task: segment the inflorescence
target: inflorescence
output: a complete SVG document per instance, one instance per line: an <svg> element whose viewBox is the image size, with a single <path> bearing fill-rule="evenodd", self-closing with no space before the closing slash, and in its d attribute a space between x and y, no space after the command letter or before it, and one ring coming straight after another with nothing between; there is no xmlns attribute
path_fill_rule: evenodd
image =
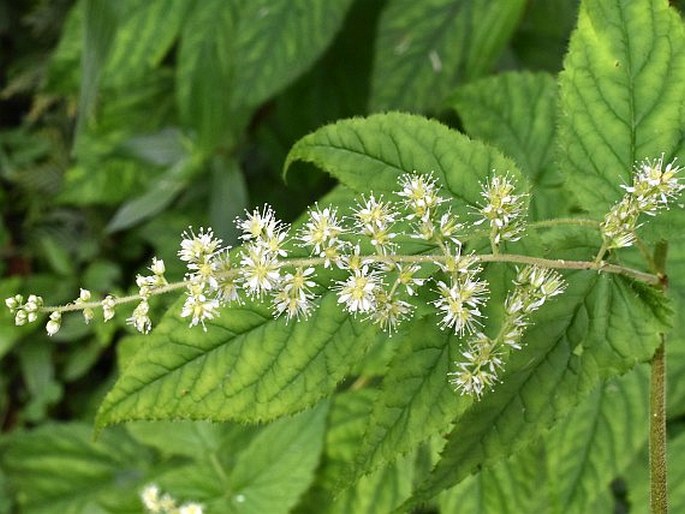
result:
<svg viewBox="0 0 685 514"><path fill-rule="evenodd" d="M496 383L508 351L520 349L532 313L565 289L565 282L557 271L538 265L544 260L524 257L504 306L505 316L498 334L492 338L483 332L483 308L489 298L489 285L482 277L482 263L497 261L502 243L521 239L524 230L528 195L516 193L516 184L508 174L494 175L482 186L482 203L473 207L471 219L461 221L441 192L435 176L413 172L400 176L395 200L372 193L361 196L346 217L333 206L311 206L303 223L295 230L279 219L268 204L236 220L242 245L235 249L223 245L210 228L189 229L183 233L178 257L188 269L183 281L172 285L165 279L165 262L153 257L149 275L137 276L138 294L121 299L110 295L98 302L91 300L91 292L82 288L77 301L62 307L45 307L40 296L15 296L5 300L18 326L36 321L41 313L49 313L46 329L51 336L59 331L63 312L80 310L87 324L94 316L94 308L101 307L105 322L114 317L116 305L132 301L139 302L127 322L143 334L151 331L150 297L183 287L186 296L180 316L189 319L190 326L201 325L205 331L207 322L219 316L222 307L247 300L269 301L275 318L284 317L287 322L307 319L316 308L318 298L327 288L316 281L317 266L340 273L331 286L341 307L353 316L376 324L391 335L401 322L413 316L418 289L430 282L426 292L439 317L438 325L464 340L464 351L449 379L458 392L479 397ZM626 193L599 224L603 244L592 269L601 269L601 259L608 250L633 244L640 214L654 215L685 189L676 175L681 169L673 162L664 167L663 156L655 161L645 161L636 167L632 185L624 186ZM463 236L485 226L493 255L483 257L464 251ZM407 241L407 236L424 244L432 253L402 255L399 239Z"/></svg>
<svg viewBox="0 0 685 514"><path fill-rule="evenodd" d="M204 510L201 504L194 502L190 502L179 505L177 500L167 493L162 493L159 487L154 484L149 484L141 491L140 496L142 502L147 512L153 514L203 514Z"/></svg>

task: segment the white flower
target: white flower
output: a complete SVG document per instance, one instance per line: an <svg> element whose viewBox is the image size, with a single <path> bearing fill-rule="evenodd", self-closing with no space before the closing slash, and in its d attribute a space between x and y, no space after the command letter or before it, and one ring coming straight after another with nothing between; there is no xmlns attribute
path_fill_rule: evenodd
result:
<svg viewBox="0 0 685 514"><path fill-rule="evenodd" d="M199 283L191 283L188 284L187 297L182 309L181 317L191 317L190 328L198 324L202 324L203 330L206 331L205 321L210 320L218 315L219 301L213 298L209 298L205 295L203 285Z"/></svg>
<svg viewBox="0 0 685 514"><path fill-rule="evenodd" d="M478 210L482 218L474 223L477 225L487 221L491 230L491 236L493 244L498 245L504 240L515 241L519 240L523 232L526 212L525 194L515 195L515 185L507 175L503 176L494 175L484 184L481 195L486 201Z"/></svg>
<svg viewBox="0 0 685 514"><path fill-rule="evenodd" d="M372 272L370 272L367 266L363 266L359 269L353 269L351 273L346 280L337 282L338 298L338 303L344 304L347 311L353 314L358 312L363 313L372 311L375 307L375 291L379 284L377 276Z"/></svg>
<svg viewBox="0 0 685 514"><path fill-rule="evenodd" d="M228 250L227 248L221 255L215 258L215 270L216 284L213 288L220 303L240 302L239 289L237 281L238 277L238 271L233 267Z"/></svg>
<svg viewBox="0 0 685 514"><path fill-rule="evenodd" d="M448 373L450 384L463 395L473 395L480 398L486 389L491 389L496 384L498 376L498 370L502 368L503 362L495 342L479 331L468 344L466 349L462 353L463 360L456 362L457 371Z"/></svg>
<svg viewBox="0 0 685 514"><path fill-rule="evenodd" d="M179 259L185 262L197 264L205 261L207 257L213 256L216 252L220 250L221 239L215 238L212 228L205 229L201 227L199 233L195 235L192 228L190 228L182 234L181 248L178 253Z"/></svg>
<svg viewBox="0 0 685 514"><path fill-rule="evenodd" d="M163 276L166 270L164 261L153 256L152 260L152 264L149 269L155 275L159 276Z"/></svg>
<svg viewBox="0 0 685 514"><path fill-rule="evenodd" d="M189 503L181 506L178 512L180 514L203 514L203 508L201 504L197 503Z"/></svg>
<svg viewBox="0 0 685 514"><path fill-rule="evenodd" d="M457 335L462 336L466 333L473 333L481 323L479 319L481 315L480 306L487 300L487 282L478 280L470 275L453 280L450 287L440 280L437 284L440 297L432 303L442 313L441 328L452 328Z"/></svg>
<svg viewBox="0 0 685 514"><path fill-rule="evenodd" d="M115 298L111 295L107 295L102 301L101 303L103 311L103 317L105 322L109 321L114 317L115 313L115 309L116 303Z"/></svg>
<svg viewBox="0 0 685 514"><path fill-rule="evenodd" d="M134 310L132 316L127 319L127 323L133 326L140 332L146 334L151 330L152 325L151 320L148 315L149 311L149 305L147 300L143 299Z"/></svg>
<svg viewBox="0 0 685 514"><path fill-rule="evenodd" d="M251 244L246 246L243 250L242 257L240 263L240 269L243 285L249 295L255 297L261 297L263 293L274 289L280 281L280 264L275 256L271 255L261 246Z"/></svg>
<svg viewBox="0 0 685 514"><path fill-rule="evenodd" d="M75 305L82 305L88 302L90 302L92 295L90 291L86 289L80 288L79 298L75 301ZM88 324L92 320L94 316L94 312L92 308L88 307L83 307L83 315L85 323Z"/></svg>
<svg viewBox="0 0 685 514"><path fill-rule="evenodd" d="M423 176L415 172L411 174L404 174L397 179L403 189L396 194L404 199L404 204L411 212L407 219L429 219L437 207L446 200L438 195L439 188L436 184L436 180L431 173Z"/></svg>
<svg viewBox="0 0 685 514"><path fill-rule="evenodd" d="M49 316L49 320L46 325L46 331L49 336L53 336L58 332L61 327L61 322L62 318L61 313L57 311L53 311Z"/></svg>
<svg viewBox="0 0 685 514"><path fill-rule="evenodd" d="M398 283L404 286L408 295L413 296L416 294L416 288L424 285L426 279L418 278L414 276L420 269L419 264L412 264L406 267L404 267L397 263L396 267L398 275L397 279Z"/></svg>
<svg viewBox="0 0 685 514"><path fill-rule="evenodd" d="M246 210L246 219L236 218L236 224L237 228L242 231L241 239L246 241L262 239L263 240L276 234L279 230L280 222L276 219L274 210L269 205L265 204L260 212L257 208L250 213Z"/></svg>
<svg viewBox="0 0 685 514"><path fill-rule="evenodd" d="M375 300L375 307L372 311L369 317L371 321L380 326L381 329L391 335L397 331L397 327L402 321L411 317L414 306L409 303L398 298L396 293L388 293L379 287L376 291Z"/></svg>
<svg viewBox="0 0 685 514"><path fill-rule="evenodd" d="M14 314L16 310L22 306L23 302L23 296L19 294L5 299L5 304L12 314Z"/></svg>
<svg viewBox="0 0 685 514"><path fill-rule="evenodd" d="M153 484L149 484L143 489L140 494L141 500L145 508L152 513L156 513L160 512L159 504L160 500L160 490L158 486Z"/></svg>
<svg viewBox="0 0 685 514"><path fill-rule="evenodd" d="M337 209L328 207L321 210L317 203L315 208L309 210L309 219L299 231L298 239L301 241L302 246L311 247L312 253L323 257L323 253L329 248L338 246L339 236L343 233L344 229L340 220L337 215Z"/></svg>
<svg viewBox="0 0 685 514"><path fill-rule="evenodd" d="M298 268L293 275L289 273L284 276L281 284L281 288L274 296L273 304L274 308L274 315L278 317L283 314L287 315L285 320L290 321L293 317L297 319L306 319L310 314L313 307L313 300L315 296L311 290L315 285L314 281L310 279L315 271L312 267L306 269Z"/></svg>

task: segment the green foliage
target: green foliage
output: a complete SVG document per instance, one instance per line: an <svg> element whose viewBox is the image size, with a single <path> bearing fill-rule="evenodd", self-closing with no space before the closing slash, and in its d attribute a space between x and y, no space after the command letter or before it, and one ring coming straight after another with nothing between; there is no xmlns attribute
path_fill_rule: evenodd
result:
<svg viewBox="0 0 685 514"><path fill-rule="evenodd" d="M0 513L141 513L141 490L152 483L181 502L200 502L208 513L544 512L550 514L620 510L627 501L636 512L648 511L647 459L649 362L665 333L668 362L670 496L673 512L685 503L680 455L685 404L685 331L677 315L685 304L685 218L680 197L667 212L641 217L636 248L604 249L600 223L629 186L633 167L644 159L685 159L685 29L679 12L665 0L503 1L232 0L66 1L4 8L8 19L32 29L19 31L0 20L0 36L12 41L12 53L0 58L0 294L42 294L46 305L66 305L86 287L96 296L138 294L134 282L156 256L165 260L167 276L179 279L189 270L178 259L178 242L187 226L212 226L239 267L244 240L233 219L267 201L298 230L311 220L307 206L333 207L349 219L359 207L359 195L394 199L405 173L433 174L450 211L469 227L461 236L464 253L488 256L480 264L490 289L481 332L496 340L508 316L504 305L523 259L546 258L559 267L569 287L529 317L520 349L501 353L503 372L481 397L457 393L448 379L469 351L470 335L439 326L437 281L450 279L443 265L422 268L414 315L391 334L380 330L365 313L349 314L332 285L348 276L335 265L316 273L316 308L307 320L275 318L272 304L252 298L229 304L194 328L182 313L187 298L150 297L153 333L141 337L126 321L133 307L116 305L117 317L105 324L99 310L90 324L65 311L61 330L50 339L44 330L49 311L39 311L37 323L18 326L5 308L0 316ZM524 196L529 222L523 239L493 244L486 225L473 225L485 201L482 188L494 175L506 175ZM397 222L396 254L417 259L434 255L439 245L409 237L410 221ZM291 238L289 258L312 257ZM561 19L549 24L550 8ZM373 253L365 239L360 252Z"/></svg>

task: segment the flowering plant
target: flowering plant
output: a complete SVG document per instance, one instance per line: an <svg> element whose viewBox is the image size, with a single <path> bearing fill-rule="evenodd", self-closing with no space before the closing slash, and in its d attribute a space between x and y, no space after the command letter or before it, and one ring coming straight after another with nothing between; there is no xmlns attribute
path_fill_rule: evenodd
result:
<svg viewBox="0 0 685 514"><path fill-rule="evenodd" d="M665 494L665 352L683 339L675 312L681 298L683 157L681 108L685 103L685 50L685 30L676 13L662 1L612 2L583 2L560 75L511 71L451 88L418 84L416 97L373 81L372 110L384 111L322 125L296 141L284 157L283 172L287 182L311 164L330 174L338 184L292 217L281 218L271 202L222 209L211 223L194 223L172 234L174 249L148 256L128 291L79 287L68 302L50 305L48 294L33 290L10 293L4 303L15 327L40 326L45 341L58 343L79 316L87 326L117 327L128 335L119 345L118 374L96 409L95 432L111 454L118 447L142 469L134 481L136 508L150 512L333 511L411 509L430 501L446 513L472 497L475 488L507 487L513 506L502 512L543 511L565 500L580 512L605 502L610 481L628 469L647 439L647 426L615 422L623 412L648 413L650 420L652 507L657 511ZM189 84L178 87L197 153L183 161L213 162L228 151L216 138L239 139L215 108L235 116L268 97L266 85L250 89L232 82L234 72L248 82L251 74L227 68L219 79L233 83L246 105L214 95L211 106L188 94ZM380 23L386 38L393 34L393 20L409 30L419 9L392 0ZM425 111L446 105L460 116L453 126L414 113L414 101ZM427 49L431 78L445 72L441 50ZM414 47L400 39L391 55L378 55L377 70ZM136 222L130 207L119 210L109 227L118 230ZM20 444L7 469L23 469ZM265 4L250 19L268 21L271 7ZM217 3L204 11L203 26L215 11L229 17ZM182 473L186 464L200 477L195 484ZM540 480L548 485L540 499L531 494ZM579 484L569 484L564 466L572 467ZM602 457L627 447L618 462ZM368 490L388 493L374 505ZM54 437L63 445L71 439L67 429ZM682 395L677 389L672 402L681 409ZM110 499L105 496L93 500L106 509ZM683 367L676 348L675 373ZM502 2L509 10L524 2ZM197 49L188 43L179 55ZM398 83L411 83L411 73Z"/></svg>

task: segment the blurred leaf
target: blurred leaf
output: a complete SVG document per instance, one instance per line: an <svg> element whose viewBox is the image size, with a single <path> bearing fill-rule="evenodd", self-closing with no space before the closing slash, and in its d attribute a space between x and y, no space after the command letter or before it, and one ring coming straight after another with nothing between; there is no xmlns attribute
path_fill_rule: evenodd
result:
<svg viewBox="0 0 685 514"><path fill-rule="evenodd" d="M81 59L82 71L79 104L79 114L77 123L76 134L80 134L92 114L95 105L100 78L113 40L118 20L114 4L107 0L84 0L84 6L83 51Z"/></svg>
<svg viewBox="0 0 685 514"><path fill-rule="evenodd" d="M155 133L134 136L122 143L119 149L124 155L129 155L154 165L159 166L170 166L189 156L189 152L186 147L187 143L182 133L178 128L172 127L167 127Z"/></svg>
<svg viewBox="0 0 685 514"><path fill-rule="evenodd" d="M240 233L235 224L236 217L242 216L248 205L248 194L245 179L239 164L235 159L229 159L217 154L211 161L211 184L209 200L209 219L216 235L226 243L233 245L238 242Z"/></svg>
<svg viewBox="0 0 685 514"><path fill-rule="evenodd" d="M107 233L112 233L129 228L157 214L173 202L178 195L187 185L192 176L198 172L197 164L191 157L180 161L170 167L150 185L145 193L126 202L118 209L106 227Z"/></svg>
<svg viewBox="0 0 685 514"><path fill-rule="evenodd" d="M68 424L49 424L30 432L13 434L1 441L0 465L6 473L10 485L16 493L16 499L23 514L48 514L56 512L67 514L90 514L112 512L103 508L103 504L116 500L119 513L140 513L141 506L138 495L153 456L121 430L109 430L100 436L98 442L92 442L92 427L83 424L73 423Z"/></svg>
<svg viewBox="0 0 685 514"><path fill-rule="evenodd" d="M194 6L184 24L178 58L176 95L182 123L196 131L199 149L207 153L213 151L216 145L230 146L232 142L231 130L238 130L242 126L236 123L234 113L231 108L231 87L234 76L233 62L234 54L234 40L236 28L236 19L234 4L221 0L206 0Z"/></svg>
<svg viewBox="0 0 685 514"><path fill-rule="evenodd" d="M23 378L28 394L28 401L23 413L27 420L31 422L43 422L48 415L48 409L53 406L63 397L63 385L55 379L55 365L53 361L53 350L51 344L44 340L38 339L34 341L27 341L18 348L18 354Z"/></svg>
<svg viewBox="0 0 685 514"><path fill-rule="evenodd" d="M286 1L260 0L250 0L241 4L239 25L236 35L235 48L234 108L243 106L252 107L265 101L308 69L323 52L341 27L345 15L353 0L290 0Z"/></svg>
<svg viewBox="0 0 685 514"><path fill-rule="evenodd" d="M515 28L526 4L523 0L435 0L431 2L418 2L411 0L390 0L382 13L375 47L375 61L372 79L371 110L399 109L417 112L440 109L446 97L457 85L487 73L492 67Z"/></svg>
<svg viewBox="0 0 685 514"><path fill-rule="evenodd" d="M103 79L109 83L125 85L156 67L170 50L176 39L191 7L195 3L191 0L158 0L154 1L145 1L129 2L132 6L117 28Z"/></svg>

